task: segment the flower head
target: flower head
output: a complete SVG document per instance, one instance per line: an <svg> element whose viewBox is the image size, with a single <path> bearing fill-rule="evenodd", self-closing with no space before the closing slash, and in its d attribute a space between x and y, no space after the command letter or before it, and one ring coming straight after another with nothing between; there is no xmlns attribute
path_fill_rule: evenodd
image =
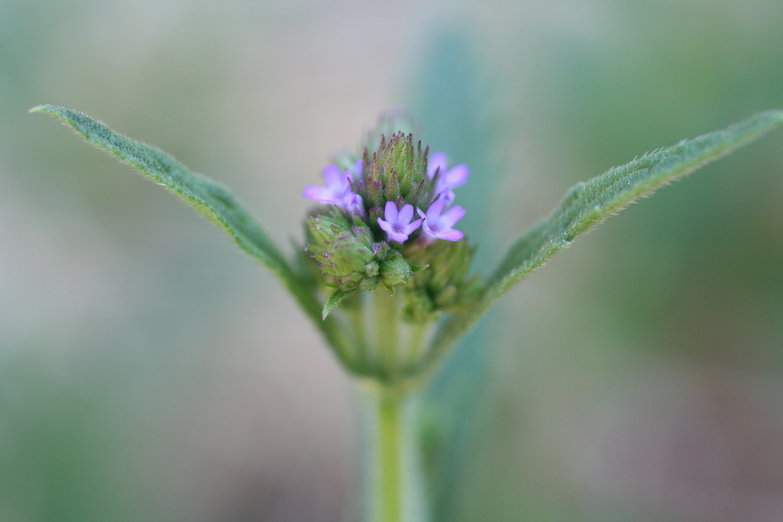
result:
<svg viewBox="0 0 783 522"><path fill-rule="evenodd" d="M422 219L417 219L411 223L414 213L413 205L405 204L399 211L396 203L392 201L387 201L385 205L384 214L384 219L378 217L377 221L382 230L386 232L388 240L394 242L403 243L408 240L409 236L420 226Z"/></svg>
<svg viewBox="0 0 783 522"><path fill-rule="evenodd" d="M435 239L441 239L449 241L458 241L462 239L464 235L462 231L454 229L453 226L464 216L466 212L462 207L458 205L451 207L444 211L447 201L445 197L439 197L427 210L426 214L419 209L416 209L423 220L423 229L429 242Z"/></svg>
<svg viewBox="0 0 783 522"><path fill-rule="evenodd" d="M465 165L449 166L444 153L429 154L429 148L409 132L398 130L387 133L377 131L357 155L342 154L323 170L323 186L308 186L302 195L322 204L320 208L314 209L306 221L307 241L305 250L319 272L316 276L324 288L334 289L324 305L324 314L331 313L343 298L355 292L366 291L401 291L401 312L406 321L425 322L435 320L441 312L458 308L474 294L476 283L467 273L475 249L465 240L463 232L453 228L465 214L464 208L452 204L454 197L452 189L465 183L470 173ZM346 301L345 307L355 306L355 301Z"/></svg>
<svg viewBox="0 0 783 522"><path fill-rule="evenodd" d="M450 169L447 168L448 162L446 154L441 152L436 152L429 158L427 170L427 175L431 180L438 172L438 178L436 184L435 191L436 195L442 195L446 203L452 202L455 196L452 189L460 186L466 183L469 176L469 168L463 164L456 165Z"/></svg>
<svg viewBox="0 0 783 522"><path fill-rule="evenodd" d="M306 198L311 199L324 204L331 204L343 207L345 199L351 192L351 187L350 182L352 178L350 171L342 172L337 165L328 165L323 171L324 186L310 185L306 186L302 194Z"/></svg>

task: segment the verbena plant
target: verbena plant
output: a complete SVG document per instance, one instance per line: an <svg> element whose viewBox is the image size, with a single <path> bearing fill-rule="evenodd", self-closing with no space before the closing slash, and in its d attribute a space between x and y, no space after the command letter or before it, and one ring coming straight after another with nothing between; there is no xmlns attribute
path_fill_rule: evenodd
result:
<svg viewBox="0 0 783 522"><path fill-rule="evenodd" d="M323 171L323 185L306 186L302 195L317 203L305 220L304 242L294 255L285 255L226 188L189 169L161 150L118 134L99 121L62 107L43 105L32 109L58 118L88 140L175 192L220 226L242 250L259 260L279 278L322 335L338 361L359 386L367 410L363 418L366 450L362 491L364 519L380 522L426 520L428 504L420 473L413 415L416 395L455 343L501 295L581 234L634 201L783 125L783 111L767 111L720 130L650 152L571 188L552 212L522 234L489 275L470 274L469 268L475 249L457 226L467 210L455 203L455 190L467 183L470 172L466 165L449 166L446 154L432 151L415 138L404 115L384 116L356 153L338 156Z"/></svg>

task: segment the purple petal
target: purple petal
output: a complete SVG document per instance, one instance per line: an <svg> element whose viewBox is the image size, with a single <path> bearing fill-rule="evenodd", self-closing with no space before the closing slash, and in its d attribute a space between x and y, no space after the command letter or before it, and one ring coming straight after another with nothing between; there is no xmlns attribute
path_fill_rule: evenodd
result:
<svg viewBox="0 0 783 522"><path fill-rule="evenodd" d="M446 205L450 204L454 201L455 197L454 193L451 189L447 188L443 190L438 194L439 198L443 200Z"/></svg>
<svg viewBox="0 0 783 522"><path fill-rule="evenodd" d="M464 233L462 231L453 229L449 229L441 232L437 237L444 240L451 241L459 241L464 237Z"/></svg>
<svg viewBox="0 0 783 522"><path fill-rule="evenodd" d="M394 222L398 221L398 211L396 203L391 201L387 201L385 205L384 214L385 219L390 222Z"/></svg>
<svg viewBox="0 0 783 522"><path fill-rule="evenodd" d="M327 165L323 170L323 177L326 187L334 189L339 187L345 183L344 177L343 173L339 167L335 165Z"/></svg>
<svg viewBox="0 0 783 522"><path fill-rule="evenodd" d="M436 171L440 170L441 176L443 176L447 167L447 157L445 153L439 152L435 152L428 160L428 165L427 174L430 179L435 175Z"/></svg>
<svg viewBox="0 0 783 522"><path fill-rule="evenodd" d="M388 239L395 242L402 243L403 243L408 240L408 235L401 233L389 233L388 235Z"/></svg>
<svg viewBox="0 0 783 522"><path fill-rule="evenodd" d="M388 222L383 220L379 217L378 216L377 221L377 222L381 229L387 233L387 234L391 235L394 233L393 230L392 225Z"/></svg>
<svg viewBox="0 0 783 522"><path fill-rule="evenodd" d="M332 192L325 187L314 185L309 185L304 188L302 195L303 197L314 200L321 203L330 204L339 203L334 198Z"/></svg>
<svg viewBox="0 0 783 522"><path fill-rule="evenodd" d="M461 164L452 168L444 174L442 174L445 186L449 188L456 188L466 183L470 172L468 166Z"/></svg>
<svg viewBox="0 0 783 522"><path fill-rule="evenodd" d="M431 204L427 211L426 216L427 221L437 221L442 212L445 204L444 198L439 197L435 202Z"/></svg>
<svg viewBox="0 0 783 522"><path fill-rule="evenodd" d="M402 224L406 224L410 223L411 219L413 218L414 210L412 204L405 204L399 212L397 218L397 222Z"/></svg>
<svg viewBox="0 0 783 522"><path fill-rule="evenodd" d="M444 213L440 216L440 224L445 228L451 228L464 216L466 212L463 207L457 205L450 208Z"/></svg>
<svg viewBox="0 0 783 522"><path fill-rule="evenodd" d="M416 207L416 211L418 215L422 218L425 218L426 216L425 214L420 208Z"/></svg>
<svg viewBox="0 0 783 522"><path fill-rule="evenodd" d="M418 229L423 220L422 219L418 219L405 226L405 230L406 236L411 234L412 233L417 229Z"/></svg>

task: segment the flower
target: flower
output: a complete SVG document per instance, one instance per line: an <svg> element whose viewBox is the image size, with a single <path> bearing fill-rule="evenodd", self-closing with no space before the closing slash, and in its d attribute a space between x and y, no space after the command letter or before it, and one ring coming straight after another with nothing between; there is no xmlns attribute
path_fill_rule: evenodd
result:
<svg viewBox="0 0 783 522"><path fill-rule="evenodd" d="M460 186L466 183L469 176L469 168L463 164L457 165L447 170L447 157L445 153L435 152L428 161L427 176L431 179L439 172L435 190L436 195L443 195L446 204L453 201L455 196L452 189Z"/></svg>
<svg viewBox="0 0 783 522"><path fill-rule="evenodd" d="M453 226L464 216L466 212L461 206L457 205L450 208L444 212L444 208L447 203L446 197L439 197L427 210L426 214L419 209L416 209L423 220L423 228L427 238L430 242L435 239L441 239L449 241L458 241L463 238L464 234L462 231L453 229Z"/></svg>
<svg viewBox="0 0 783 522"><path fill-rule="evenodd" d="M406 204L398 211L397 204L392 201L387 201L385 205L384 219L377 218L378 225L387 233L387 238L391 241L401 243L405 242L414 231L420 226L422 219L417 219L411 223L414 213L414 209L412 205Z"/></svg>
<svg viewBox="0 0 783 522"><path fill-rule="evenodd" d="M324 186L310 185L306 186L302 194L303 197L325 204L331 204L343 207L345 199L351 192L350 179L351 181L351 175L349 171L342 172L338 166L334 165L329 165L323 169Z"/></svg>
<svg viewBox="0 0 783 522"><path fill-rule="evenodd" d="M363 201L362 197L358 194L353 192L349 192L344 198L342 203L342 207L348 214L352 216L357 215L361 217L365 217L365 210Z"/></svg>

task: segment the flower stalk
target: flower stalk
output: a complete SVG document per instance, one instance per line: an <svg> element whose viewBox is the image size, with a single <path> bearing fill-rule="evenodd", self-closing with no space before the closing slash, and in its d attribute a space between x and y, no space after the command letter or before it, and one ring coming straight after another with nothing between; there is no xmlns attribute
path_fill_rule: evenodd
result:
<svg viewBox="0 0 783 522"><path fill-rule="evenodd" d="M362 520L366 522L424 522L428 519L423 489L423 478L416 431L416 420L418 399L417 392L411 389L375 385L366 382L359 385L360 401L362 405L362 443L365 455L361 474L364 502Z"/></svg>

